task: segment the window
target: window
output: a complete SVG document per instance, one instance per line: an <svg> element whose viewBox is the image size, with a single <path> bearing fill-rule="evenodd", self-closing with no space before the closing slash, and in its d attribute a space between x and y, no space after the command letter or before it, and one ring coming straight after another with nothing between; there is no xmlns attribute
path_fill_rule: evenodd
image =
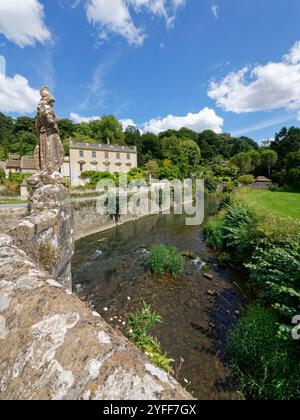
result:
<svg viewBox="0 0 300 420"><path fill-rule="evenodd" d="M82 164L80 164L80 172L83 172L84 168L84 165Z"/></svg>
<svg viewBox="0 0 300 420"><path fill-rule="evenodd" d="M131 160L131 154L129 153L127 153L127 160Z"/></svg>
<svg viewBox="0 0 300 420"><path fill-rule="evenodd" d="M84 152L85 151L81 150L79 152L80 157L83 158L84 156Z"/></svg>
<svg viewBox="0 0 300 420"><path fill-rule="evenodd" d="M109 159L109 152L105 152L105 159Z"/></svg>
<svg viewBox="0 0 300 420"><path fill-rule="evenodd" d="M105 172L110 172L110 166L109 165L105 165Z"/></svg>
<svg viewBox="0 0 300 420"><path fill-rule="evenodd" d="M121 158L119 151L117 154L116 152L116 159L118 160L122 159Z"/></svg>
<svg viewBox="0 0 300 420"><path fill-rule="evenodd" d="M97 158L97 154L96 151L93 151L92 154L92 158L96 159Z"/></svg>
<svg viewBox="0 0 300 420"><path fill-rule="evenodd" d="M92 170L95 171L97 171L97 165L93 164L92 166Z"/></svg>

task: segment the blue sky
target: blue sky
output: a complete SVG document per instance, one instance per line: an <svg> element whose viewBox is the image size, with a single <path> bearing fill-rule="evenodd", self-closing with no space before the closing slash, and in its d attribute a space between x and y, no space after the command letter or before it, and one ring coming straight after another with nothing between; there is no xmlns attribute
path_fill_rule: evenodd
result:
<svg viewBox="0 0 300 420"><path fill-rule="evenodd" d="M5 58L0 59L0 111L13 115L34 114L39 88L46 84L52 89L57 101L56 112L62 118L67 117L79 121L111 113L124 122L125 127L130 121L143 129L155 132L184 125L199 131L207 128L251 137L257 140L270 138L284 125L300 125L300 0L0 0L0 55Z"/></svg>

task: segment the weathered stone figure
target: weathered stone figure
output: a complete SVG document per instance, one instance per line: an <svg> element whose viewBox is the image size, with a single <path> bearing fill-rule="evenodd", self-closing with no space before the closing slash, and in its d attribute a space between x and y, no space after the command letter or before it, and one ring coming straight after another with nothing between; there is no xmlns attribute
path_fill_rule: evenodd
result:
<svg viewBox="0 0 300 420"><path fill-rule="evenodd" d="M36 148L34 154L36 166L39 171L46 171L49 175L60 170L64 160L64 152L62 144L60 140L58 126L58 120L55 115L53 108L55 101L47 87L43 87L40 91L41 96L41 100L38 106L36 120L36 129L39 136L39 144Z"/></svg>

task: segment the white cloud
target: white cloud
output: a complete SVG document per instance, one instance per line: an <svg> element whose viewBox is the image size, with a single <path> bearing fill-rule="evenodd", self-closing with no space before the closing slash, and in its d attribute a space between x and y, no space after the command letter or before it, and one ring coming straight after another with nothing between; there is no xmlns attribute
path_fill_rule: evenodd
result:
<svg viewBox="0 0 300 420"><path fill-rule="evenodd" d="M173 129L178 130L183 127L191 129L197 132L201 132L207 129L213 130L217 133L221 133L224 120L216 114L214 110L206 107L199 112L195 114L189 113L185 116L179 117L181 116L168 115L167 117L160 119L153 119L146 123L144 125L143 131L145 132L149 131L157 134L161 132L169 129Z"/></svg>
<svg viewBox="0 0 300 420"><path fill-rule="evenodd" d="M2 74L0 74L0 111L3 112L26 113L30 113L34 112L37 106L39 99L39 91L34 89L29 86L28 80L24 77L20 75L16 75L12 78L6 77Z"/></svg>
<svg viewBox="0 0 300 420"><path fill-rule="evenodd" d="M4 76L6 75L6 60L4 56L0 55L0 74Z"/></svg>
<svg viewBox="0 0 300 420"><path fill-rule="evenodd" d="M85 122L87 123L91 121L100 120L101 118L100 116L84 117L76 113L71 113L70 115L70 119L76 123L80 123Z"/></svg>
<svg viewBox="0 0 300 420"><path fill-rule="evenodd" d="M222 81L211 81L208 93L209 97L216 101L218 106L227 111L238 113L271 110L282 108L293 110L300 110L300 42L297 42L290 51L280 62L270 62L264 65L256 65L252 70L246 67L237 72L228 74Z"/></svg>
<svg viewBox="0 0 300 420"><path fill-rule="evenodd" d="M144 41L145 36L142 29L136 27L133 22L128 8L126 4L123 0L101 0L89 0L87 7L87 15L89 22L100 26L100 39L106 39L108 32L113 32L126 38L129 44L141 45Z"/></svg>
<svg viewBox="0 0 300 420"><path fill-rule="evenodd" d="M0 32L9 40L21 47L24 47L29 45L33 45L37 42L45 43L51 39L51 34L44 22L44 7L40 4L38 0L0 0Z"/></svg>
<svg viewBox="0 0 300 420"><path fill-rule="evenodd" d="M213 14L216 19L219 17L219 6L215 4L213 6L212 4L211 10Z"/></svg>
<svg viewBox="0 0 300 420"><path fill-rule="evenodd" d="M155 16L161 17L165 19L168 28L173 26L177 9L181 6L185 6L185 0L98 0L88 0L86 9L88 21L98 27L99 31L99 36L101 40L106 40L109 33L114 33L125 38L129 44L140 46L144 43L146 36L144 28L138 27L135 24L132 17L131 8L137 13L145 11Z"/></svg>
<svg viewBox="0 0 300 420"><path fill-rule="evenodd" d="M122 124L124 132L129 126L131 126L135 127L136 126L133 120L131 119L122 119L124 120L120 120L121 125Z"/></svg>
<svg viewBox="0 0 300 420"><path fill-rule="evenodd" d="M224 120L216 114L214 110L206 107L196 114L190 113L183 117L178 116L168 115L167 117L160 119L152 119L142 125L141 132L152 132L156 134L169 129L173 129L178 130L184 127L191 129L197 132L201 132L207 129L213 130L217 133L221 133ZM76 113L71 113L70 117L75 123L88 122L102 119L98 116L84 117ZM128 126L133 126L138 127L132 119L121 119L120 121L125 131Z"/></svg>

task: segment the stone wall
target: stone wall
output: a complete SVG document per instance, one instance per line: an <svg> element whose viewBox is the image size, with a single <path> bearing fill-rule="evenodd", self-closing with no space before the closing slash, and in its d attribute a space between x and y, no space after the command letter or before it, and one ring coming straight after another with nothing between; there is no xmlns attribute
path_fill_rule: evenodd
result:
<svg viewBox="0 0 300 420"><path fill-rule="evenodd" d="M71 201L67 189L62 185L45 185L35 190L28 207L29 211L28 216L20 220L9 230L9 234L13 237L15 245L27 253L29 257L35 261L38 267L48 272L50 276L70 290L72 290L71 263L74 252L74 233L73 210Z"/></svg>
<svg viewBox="0 0 300 420"><path fill-rule="evenodd" d="M38 269L34 261L27 256L25 252L16 247L12 238L0 233L0 400L20 399L47 400L137 400L146 399L169 400L176 399L183 400L192 398L177 382L163 371L149 363L148 359L135 347L128 342L118 331L114 330L96 313L77 297L42 270Z"/></svg>
<svg viewBox="0 0 300 420"><path fill-rule="evenodd" d="M0 232L8 233L6 232L8 232L16 226L19 222L21 220L28 216L28 212L26 208L5 208L1 209L0 207Z"/></svg>
<svg viewBox="0 0 300 420"><path fill-rule="evenodd" d="M146 217L151 216L151 213L144 215L137 214L133 214L121 215L117 217L99 215L96 210L96 206L97 198L90 198L92 199L78 200L73 200L74 218L74 227L75 241L88 236L110 229L115 228L116 226L135 221Z"/></svg>

